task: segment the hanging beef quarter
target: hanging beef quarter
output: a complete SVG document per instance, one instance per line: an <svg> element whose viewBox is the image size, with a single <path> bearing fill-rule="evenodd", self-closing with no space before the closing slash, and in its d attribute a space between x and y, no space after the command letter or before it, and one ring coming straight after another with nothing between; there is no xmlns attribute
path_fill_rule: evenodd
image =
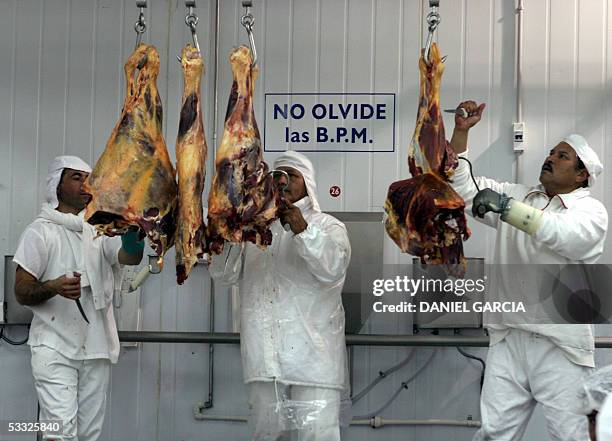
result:
<svg viewBox="0 0 612 441"><path fill-rule="evenodd" d="M172 244L175 227L175 212L177 200L177 191L174 172L162 133L162 108L155 80L159 72L159 54L153 46L141 44L130 56L125 65L125 72L127 83L126 95L121 116L108 141L105 149L85 183L85 190L93 196L86 209L85 219L101 233L110 236L121 234L133 227L138 227L144 231L157 255L162 257Z"/></svg>
<svg viewBox="0 0 612 441"><path fill-rule="evenodd" d="M272 177L268 172L268 166L263 160L260 137L253 109L253 93L257 70L253 68L250 50L244 45L233 50L229 57L234 79L227 110L223 138L215 159L215 172L209 197L207 237L209 251L217 254L221 252L225 241L237 243L249 241L263 248L271 243L272 235L268 225L278 218L278 208L280 204L280 196L274 187Z"/></svg>
<svg viewBox="0 0 612 441"><path fill-rule="evenodd" d="M412 178L396 182L390 186L385 204L385 210L387 214L386 229L389 235L402 251L420 257L422 263L437 264L444 264L451 275L462 275L465 271L466 263L463 253L462 239L467 240L470 235L464 212L465 203L447 182L453 175L458 163L457 157L451 146L446 140L440 106L440 86L444 67L437 44L433 43L430 52L430 65L421 57L419 64L420 72L420 99L416 127L409 149L408 160L409 168Z"/></svg>
<svg viewBox="0 0 612 441"><path fill-rule="evenodd" d="M201 110L201 91L200 84L203 71L203 60L198 50L190 44L183 48L181 58L184 80L184 87L176 149L178 180L178 207L177 226L175 242L176 258L176 271L178 284L182 284L188 276L198 257L203 255L203 244L205 229L203 220L202 197L205 179L205 164L207 153Z"/></svg>

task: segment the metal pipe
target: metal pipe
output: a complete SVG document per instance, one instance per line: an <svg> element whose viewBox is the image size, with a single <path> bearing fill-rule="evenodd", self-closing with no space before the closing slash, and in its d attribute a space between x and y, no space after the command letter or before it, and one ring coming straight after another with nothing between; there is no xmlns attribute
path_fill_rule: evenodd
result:
<svg viewBox="0 0 612 441"><path fill-rule="evenodd" d="M370 419L362 419L352 420L350 423L351 426L368 426L373 428L377 428L385 426L444 426L477 428L481 427L481 422L473 420L449 420L437 419L419 420L397 419L387 419L380 417L374 417ZM237 422L246 423L249 417L240 416L206 415L197 418L198 420L232 422Z"/></svg>
<svg viewBox="0 0 612 441"><path fill-rule="evenodd" d="M218 118L217 120L218 108L218 81L219 77L218 74L220 42L219 41L220 11L220 0L216 0L215 7L215 31L214 42L215 46L214 51L213 61L215 69L213 83L214 99L213 122L212 148L213 146L212 163L214 167L216 156L218 134L217 130Z"/></svg>
<svg viewBox="0 0 612 441"><path fill-rule="evenodd" d="M194 419L205 421L210 421L233 422L237 422L246 423L249 419L246 417L238 416L208 415L198 415Z"/></svg>
<svg viewBox="0 0 612 441"><path fill-rule="evenodd" d="M524 9L523 0L518 0L517 11L517 30L516 75L516 85L517 89L516 98L516 122L520 122L523 120L522 103L522 75L523 41L523 11Z"/></svg>
<svg viewBox="0 0 612 441"><path fill-rule="evenodd" d="M427 336L413 335L384 335L362 334L347 334L346 339L347 346L403 346L426 347L489 347L489 338L485 336L470 337L462 336L439 336L431 335ZM240 344L240 333L174 332L150 331L119 331L119 340L125 342L179 343ZM596 337L595 342L595 348L612 348L612 337Z"/></svg>
<svg viewBox="0 0 612 441"><path fill-rule="evenodd" d="M439 419L419 420L395 419L385 419L381 417L375 417L370 419L356 420L351 421L351 425L369 426L373 428L377 428L385 426L443 426L466 427L478 428L481 427L481 422L472 420L443 420Z"/></svg>
<svg viewBox="0 0 612 441"><path fill-rule="evenodd" d="M522 95L522 70L523 48L523 11L524 9L523 0L517 0L517 32L516 43L517 47L516 56L516 117L515 122L519 123L523 122ZM521 162L522 152L515 152L515 160L514 181L519 184L522 180L521 171Z"/></svg>
<svg viewBox="0 0 612 441"><path fill-rule="evenodd" d="M219 27L220 19L219 15L220 5L220 0L216 0L215 5L214 21L215 25L214 30L214 50L212 63L214 67L213 85L214 103L212 126L212 163L215 163L217 144L217 122L218 100L218 71L219 49ZM208 399L204 402L200 402L196 404L193 410L193 414L194 418L200 420L205 416L203 412L208 409L212 408L214 404L214 340L208 340L209 348L208 373ZM208 335L215 335L215 287L214 280L210 278L209 322L209 331ZM191 341L198 344L201 341Z"/></svg>
<svg viewBox="0 0 612 441"><path fill-rule="evenodd" d="M446 346L487 347L489 343L489 338L485 336L468 337L464 336L457 337L453 336L430 335L426 336L418 335L390 335L355 334L346 336L346 345L369 346L411 346L434 347Z"/></svg>
<svg viewBox="0 0 612 441"><path fill-rule="evenodd" d="M208 400L204 404L204 409L213 408L214 367L214 346L211 342L209 345L209 363L208 388L209 386ZM215 289L214 280L210 277L210 292L209 315L209 329L211 334L214 334L215 324Z"/></svg>
<svg viewBox="0 0 612 441"><path fill-rule="evenodd" d="M346 349L348 349L348 362L349 388L349 392L352 398L352 396L354 392L354 347L350 346Z"/></svg>
<svg viewBox="0 0 612 441"><path fill-rule="evenodd" d="M213 61L215 69L213 83L214 99L213 122L213 164L215 163L217 144L217 130L218 92L217 88L218 84L219 39L220 9L220 0L216 0L215 5L215 18L214 41L214 52ZM212 408L214 403L214 344L209 342L209 361L208 384L208 400L204 403L203 408L206 409ZM209 321L209 328L210 334L214 334L215 328L215 283L211 276L210 281Z"/></svg>

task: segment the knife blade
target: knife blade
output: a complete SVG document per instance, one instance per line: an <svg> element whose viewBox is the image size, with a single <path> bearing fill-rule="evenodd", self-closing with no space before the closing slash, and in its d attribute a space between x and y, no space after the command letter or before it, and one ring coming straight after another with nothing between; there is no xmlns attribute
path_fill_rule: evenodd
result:
<svg viewBox="0 0 612 441"><path fill-rule="evenodd" d="M84 311L79 299L75 299L75 301L80 312L84 320L89 324L89 321Z"/></svg>
<svg viewBox="0 0 612 441"><path fill-rule="evenodd" d="M456 114L462 116L463 118L467 118L468 117L468 113L464 108L460 107L459 108L453 109L445 109L443 112Z"/></svg>

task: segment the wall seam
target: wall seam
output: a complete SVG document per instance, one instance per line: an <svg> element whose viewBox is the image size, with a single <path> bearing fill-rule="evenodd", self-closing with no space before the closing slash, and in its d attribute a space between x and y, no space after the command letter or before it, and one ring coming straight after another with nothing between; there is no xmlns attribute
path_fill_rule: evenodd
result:
<svg viewBox="0 0 612 441"><path fill-rule="evenodd" d="M17 36L17 25L18 13L17 0L13 0L13 31L12 35L13 39L12 63L11 76L11 109L10 114L11 119L10 124L9 143L10 149L9 153L10 159L10 163L13 164L14 155L15 127L15 114L16 92L16 86L15 82L16 78L17 52L17 47L18 43ZM9 212L10 214L14 213L14 195L15 191L13 165L9 169L9 180L11 188L9 196ZM13 243L12 226L15 219L9 222L8 228L7 247L7 253L11 252L13 248Z"/></svg>
<svg viewBox="0 0 612 441"><path fill-rule="evenodd" d="M40 168L40 143L41 121L41 98L43 85L42 78L42 58L44 42L43 38L44 28L45 5L44 0L41 4L40 13L39 40L38 57L37 88L36 111L35 147L35 172L36 192L36 207L40 206L40 194L39 190L40 186L40 178L39 174Z"/></svg>
<svg viewBox="0 0 612 441"><path fill-rule="evenodd" d="M90 163L94 164L95 160L94 151L94 135L95 113L95 106L96 96L95 92L96 86L96 73L97 43L98 21L98 0L94 0L93 23L91 53L92 58L91 61L91 78L90 101Z"/></svg>
<svg viewBox="0 0 612 441"><path fill-rule="evenodd" d="M66 154L67 133L68 119L67 121L68 107L69 95L70 73L69 65L71 44L70 45L71 22L71 18L72 4L71 0L67 0L66 21L66 33L65 46L66 50L65 57L65 79L64 102L63 117L64 115L63 128L63 137L62 150L63 154Z"/></svg>

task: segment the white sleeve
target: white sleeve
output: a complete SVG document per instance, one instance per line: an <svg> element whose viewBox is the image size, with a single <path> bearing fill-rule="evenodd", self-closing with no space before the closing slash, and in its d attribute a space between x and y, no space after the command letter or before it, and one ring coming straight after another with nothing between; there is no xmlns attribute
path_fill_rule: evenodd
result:
<svg viewBox="0 0 612 441"><path fill-rule="evenodd" d="M210 276L218 283L222 285L232 285L238 283L242 277L244 262L244 250L247 244L232 244L226 242L222 253L218 255L212 254L210 263L208 269Z"/></svg>
<svg viewBox="0 0 612 441"><path fill-rule="evenodd" d="M345 226L339 222L335 222L322 226L310 223L304 231L294 237L296 248L298 253L304 260L310 272L319 280L324 283L335 283L345 275L350 259L350 255L351 251L347 233Z"/></svg>
<svg viewBox="0 0 612 441"><path fill-rule="evenodd" d="M458 167L455 170L454 178L449 182L451 186L465 201L465 212L472 217L472 202L479 189L489 188L498 193L502 193L511 194L513 188L517 184L507 183L501 183L492 179L484 177L475 177L477 188L472 178L467 160L461 159L467 157L467 151L460 155ZM480 222L490 226L496 228L499 222L500 215L489 211L484 218L475 217L475 219Z"/></svg>
<svg viewBox="0 0 612 441"><path fill-rule="evenodd" d="M44 238L39 232L29 226L21 236L19 244L14 256L13 261L38 280L39 282L47 267L48 261L48 253L46 244Z"/></svg>
<svg viewBox="0 0 612 441"><path fill-rule="evenodd" d="M537 241L542 242L552 250L573 261L584 261L588 263L594 262L602 255L608 224L608 214L602 203L590 197L589 203L584 203L560 213L544 212L542 218L540 226L533 237Z"/></svg>
<svg viewBox="0 0 612 441"><path fill-rule="evenodd" d="M122 242L120 236L110 237L104 236L100 238L103 242L102 243L102 247L105 259L108 261L111 266L119 264L119 259L118 255L120 250L122 246Z"/></svg>

